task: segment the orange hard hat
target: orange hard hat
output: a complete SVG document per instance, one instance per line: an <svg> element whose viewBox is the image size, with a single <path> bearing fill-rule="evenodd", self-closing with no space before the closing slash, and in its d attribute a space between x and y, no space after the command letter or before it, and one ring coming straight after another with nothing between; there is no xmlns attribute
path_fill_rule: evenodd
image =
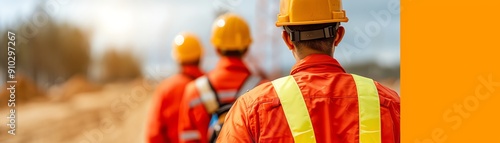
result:
<svg viewBox="0 0 500 143"><path fill-rule="evenodd" d="M186 62L192 62L196 61L200 59L203 52L203 49L201 44L198 38L195 34L186 32L184 32L177 35L174 40L173 45L172 55L174 59L181 63Z"/></svg>
<svg viewBox="0 0 500 143"><path fill-rule="evenodd" d="M225 14L218 17L213 24L211 41L217 49L224 50L244 50L251 44L252 40L249 27L243 18L235 14L229 13L230 14Z"/></svg>
<svg viewBox="0 0 500 143"><path fill-rule="evenodd" d="M342 0L280 0L280 12L277 17L276 26L299 25L324 24L322 23L348 22L348 19L345 12L342 7Z"/></svg>

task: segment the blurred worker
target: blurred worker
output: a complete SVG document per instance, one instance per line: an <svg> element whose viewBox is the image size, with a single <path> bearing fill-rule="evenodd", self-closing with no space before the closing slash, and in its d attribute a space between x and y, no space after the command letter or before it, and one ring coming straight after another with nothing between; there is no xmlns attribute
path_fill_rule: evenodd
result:
<svg viewBox="0 0 500 143"><path fill-rule="evenodd" d="M251 37L249 28L246 22L240 17L234 14L226 14L217 18L213 25L211 41L220 57L220 61L217 64L214 70L203 76L188 84L181 104L179 129L181 142L199 142L206 143L211 139L215 141L220 126L212 126L213 130L209 130L209 123L213 117L220 120L212 121L221 124L227 112L237 98L245 92L262 82L262 78L252 74L245 65L242 58L246 54L251 43Z"/></svg>
<svg viewBox="0 0 500 143"><path fill-rule="evenodd" d="M281 0L280 11L277 19L276 26L283 26L282 39L295 58L297 62L292 68L290 75L270 82L262 84L246 93L237 100L227 115L225 123L217 141L223 143L278 142L315 143L400 143L400 99L396 92L368 78L346 73L337 60L333 58L334 48L340 44L346 30L339 23L348 21L340 0Z"/></svg>
<svg viewBox="0 0 500 143"><path fill-rule="evenodd" d="M172 55L177 62L181 65L181 70L179 74L174 75L160 83L155 93L152 112L150 116L149 125L147 131L147 141L150 143L178 143L178 114L180 102L186 86L189 82L203 75L202 71L200 70L199 65L203 49L199 40L194 34L188 33L181 33L175 37L173 46Z"/></svg>

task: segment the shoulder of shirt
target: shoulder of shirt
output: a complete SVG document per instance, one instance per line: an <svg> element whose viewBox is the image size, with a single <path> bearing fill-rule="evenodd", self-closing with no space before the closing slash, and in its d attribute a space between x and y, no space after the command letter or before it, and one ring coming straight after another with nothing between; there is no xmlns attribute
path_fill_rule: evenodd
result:
<svg viewBox="0 0 500 143"><path fill-rule="evenodd" d="M186 86L190 81L186 79L180 74L175 74L159 82L158 86L156 88L156 92L166 92L171 91L179 87Z"/></svg>
<svg viewBox="0 0 500 143"><path fill-rule="evenodd" d="M393 103L400 104L400 98L398 94L393 90L377 82L375 82L375 84L377 87L377 88L379 95L380 96L384 98L386 100Z"/></svg>
<svg viewBox="0 0 500 143"><path fill-rule="evenodd" d="M191 81L193 80L189 78L184 75L180 74L176 74L174 75L173 75L167 78L160 82L160 84L173 85L175 86L178 85L184 86Z"/></svg>
<svg viewBox="0 0 500 143"><path fill-rule="evenodd" d="M238 100L241 100L238 102L244 102L244 103L247 107L245 108L249 108L253 106L254 106L262 101L263 101L274 98L275 92L272 84L269 80L268 82L263 83L256 87L250 90L241 96L240 96Z"/></svg>
<svg viewBox="0 0 500 143"><path fill-rule="evenodd" d="M198 95L199 97L198 92L195 84L195 80L191 80L193 81L189 81L185 86L183 94L185 94L181 97L184 99L186 99L190 100L196 98Z"/></svg>

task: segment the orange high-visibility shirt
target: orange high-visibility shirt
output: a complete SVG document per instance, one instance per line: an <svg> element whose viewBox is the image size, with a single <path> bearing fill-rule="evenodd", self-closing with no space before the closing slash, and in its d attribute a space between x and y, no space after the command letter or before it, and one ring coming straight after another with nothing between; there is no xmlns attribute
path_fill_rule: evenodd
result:
<svg viewBox="0 0 500 143"><path fill-rule="evenodd" d="M196 86L194 81L187 85L181 105L179 121L179 128L180 142L199 142L204 143L208 142L208 130L211 117L200 100L200 94ZM221 58L214 70L210 72L206 75L217 95L221 105L230 104L236 101L236 96L230 96L236 94L245 81L251 74L245 65L242 59L230 57L221 57Z"/></svg>
<svg viewBox="0 0 500 143"><path fill-rule="evenodd" d="M313 126L316 142L321 143L359 143L359 120L358 99L356 86L352 75L346 73L339 63L333 58L327 55L315 54L306 57L297 63L291 71L291 74L296 81L304 99ZM224 143L250 143L254 142L271 143L290 143L295 141L293 137L279 99L275 90L272 84L269 82L262 84L246 93L237 100L226 117L225 123L219 136L217 142ZM382 143L400 143L400 99L396 92L375 82L379 97L380 104L381 132Z"/></svg>
<svg viewBox="0 0 500 143"><path fill-rule="evenodd" d="M178 112L180 103L186 84L203 74L199 68L199 66L182 66L182 70L181 73L174 75L167 79L166 79L159 84L155 92L152 103L153 104L149 119L147 133L147 142L152 143L168 143L166 142L177 143L178 141Z"/></svg>

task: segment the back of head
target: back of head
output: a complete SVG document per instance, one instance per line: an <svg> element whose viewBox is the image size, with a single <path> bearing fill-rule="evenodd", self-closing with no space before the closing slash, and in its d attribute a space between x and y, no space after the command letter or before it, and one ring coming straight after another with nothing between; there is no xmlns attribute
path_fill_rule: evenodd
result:
<svg viewBox="0 0 500 143"><path fill-rule="evenodd" d="M221 55L226 56L243 56L246 52L252 41L249 27L245 20L241 17L235 14L229 13L218 17L213 24L211 41L214 46Z"/></svg>
<svg viewBox="0 0 500 143"><path fill-rule="evenodd" d="M333 44L337 30L341 22L347 22L348 20L342 6L341 0L280 0L280 12L277 18L276 26L282 26L289 36L293 44L300 50L304 47L307 47L319 51L327 53L331 53Z"/></svg>
<svg viewBox="0 0 500 143"><path fill-rule="evenodd" d="M293 38L292 43L297 47L299 51L306 47L309 48L326 53L332 53L333 48L332 47L335 38L336 32L336 30L340 24L338 23L327 23L325 24L301 25L296 25L288 26L284 27L284 30ZM300 38L295 37L300 37L302 38L307 36L303 36L305 35L295 36L297 32L306 33L304 32L313 33L315 31L319 32L320 37L322 37L322 38L302 40L295 40ZM330 28L329 30L325 30L329 32L331 36L327 36L323 37L321 36L324 36L325 32L323 32L326 27L326 29Z"/></svg>

